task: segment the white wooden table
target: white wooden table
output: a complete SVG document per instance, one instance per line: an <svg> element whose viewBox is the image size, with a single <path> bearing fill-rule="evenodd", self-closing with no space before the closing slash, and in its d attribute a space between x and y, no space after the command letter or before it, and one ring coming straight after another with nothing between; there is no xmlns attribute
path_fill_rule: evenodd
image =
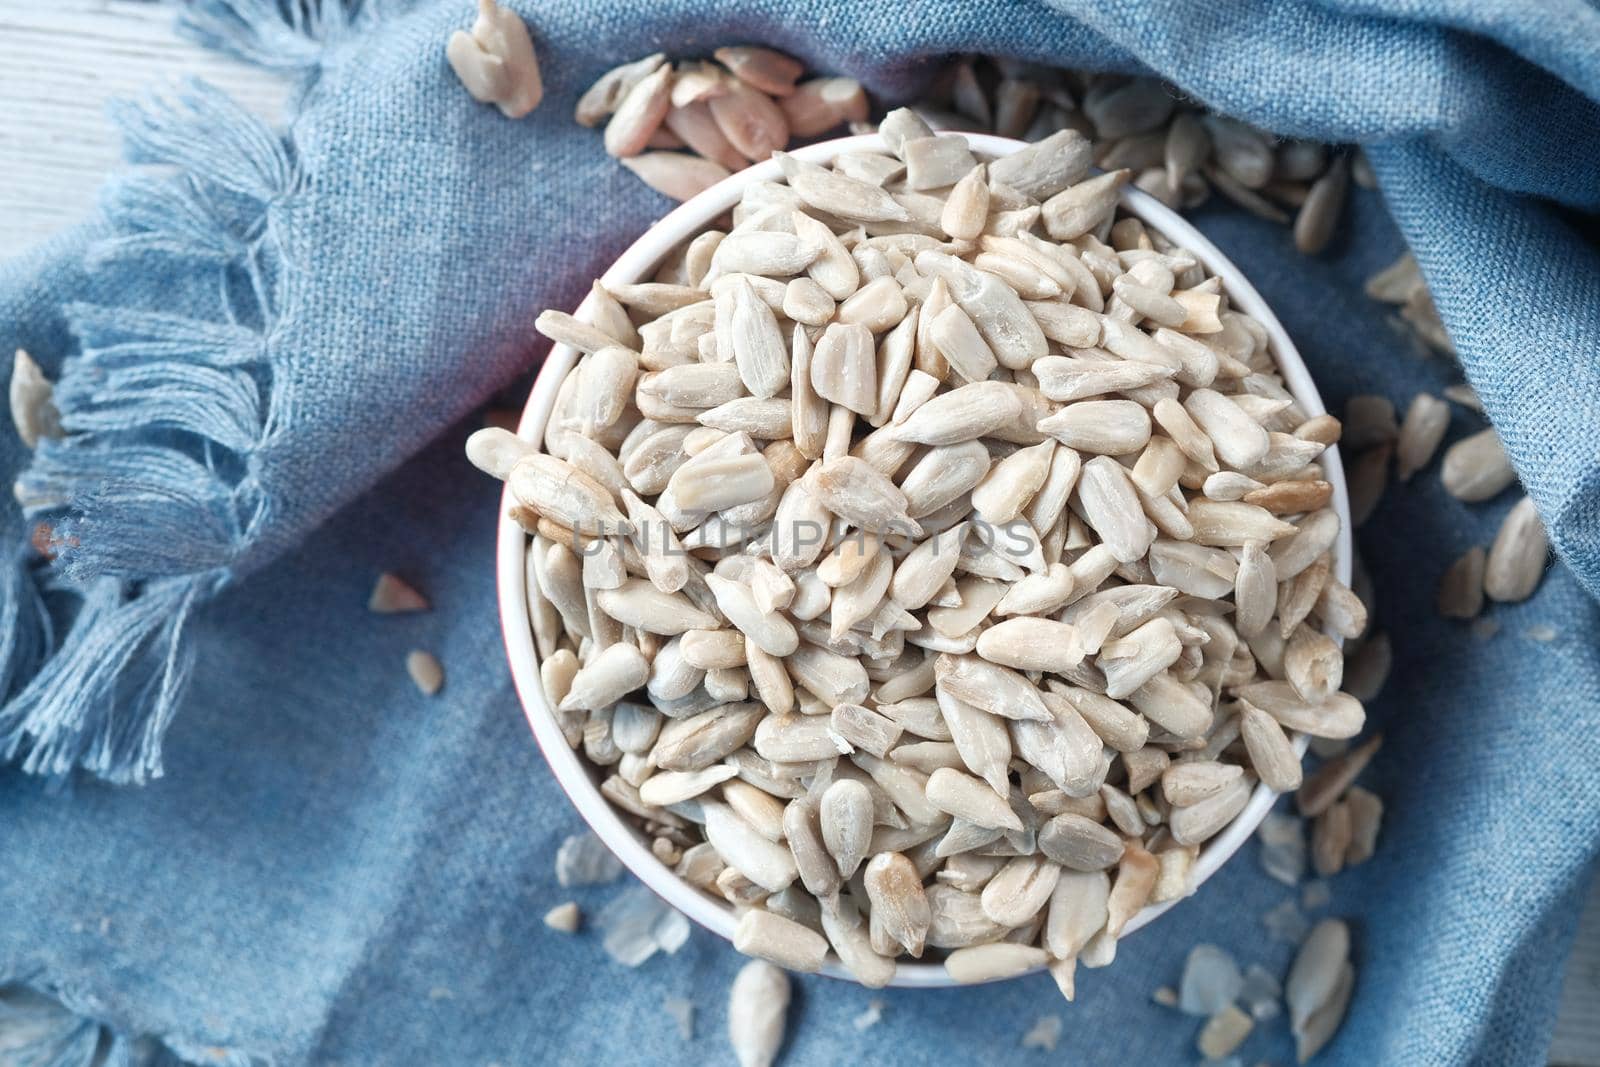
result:
<svg viewBox="0 0 1600 1067"><path fill-rule="evenodd" d="M278 78L206 51L172 34L173 11L162 4L125 0L0 0L0 256L12 256L87 215L104 176L120 159L117 137L105 115L105 105L114 98L133 98L188 76L199 76L225 90L256 112L273 119L281 113L288 91ZM1590 895L1581 933L1569 964L1551 1062L1562 1067L1600 1067L1600 891Z"/></svg>

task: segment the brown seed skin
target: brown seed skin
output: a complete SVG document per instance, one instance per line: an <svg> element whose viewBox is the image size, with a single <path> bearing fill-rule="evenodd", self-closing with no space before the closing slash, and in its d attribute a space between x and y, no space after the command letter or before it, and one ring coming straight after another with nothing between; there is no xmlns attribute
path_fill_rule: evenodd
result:
<svg viewBox="0 0 1600 1067"><path fill-rule="evenodd" d="M1253 504L1279 515L1294 514L1316 511L1328 505L1332 498L1333 490L1331 483L1319 480L1307 481L1285 481L1276 483L1248 493L1242 498L1245 503Z"/></svg>

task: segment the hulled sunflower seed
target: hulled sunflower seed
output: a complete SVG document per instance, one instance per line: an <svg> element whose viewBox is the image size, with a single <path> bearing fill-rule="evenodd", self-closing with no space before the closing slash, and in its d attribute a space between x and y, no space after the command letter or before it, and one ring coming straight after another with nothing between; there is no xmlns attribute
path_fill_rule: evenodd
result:
<svg viewBox="0 0 1600 1067"><path fill-rule="evenodd" d="M1443 438L1449 424L1449 409L1446 403L1429 394L1420 393L1412 401L1399 432L1396 448L1397 475L1403 483L1431 460Z"/></svg>
<svg viewBox="0 0 1600 1067"><path fill-rule="evenodd" d="M920 876L911 861L898 852L882 852L872 858L865 868L864 885L875 915L881 918L886 932L913 957L921 957L931 918L931 914Z"/></svg>
<svg viewBox="0 0 1600 1067"><path fill-rule="evenodd" d="M804 66L795 59L773 50L759 47L741 46L719 48L713 53L715 58L740 80L767 94L777 97L787 96L795 91L795 83L804 71Z"/></svg>
<svg viewBox="0 0 1600 1067"><path fill-rule="evenodd" d="M681 202L688 200L728 177L731 172L719 162L674 152L642 152L621 160L622 164L648 186L671 199Z"/></svg>
<svg viewBox="0 0 1600 1067"><path fill-rule="evenodd" d="M845 968L863 985L869 988L883 988L893 979L897 966L892 958L879 954L873 949L867 922L860 916L853 902L850 907L824 908L820 909L820 922L827 937Z"/></svg>
<svg viewBox="0 0 1600 1067"><path fill-rule="evenodd" d="M1322 251L1332 237L1343 209L1349 181L1349 167L1346 158L1341 156L1335 160L1331 167L1313 183L1295 219L1294 234L1296 247L1304 254L1313 255Z"/></svg>
<svg viewBox="0 0 1600 1067"><path fill-rule="evenodd" d="M396 614L429 611L430 605L426 598L407 583L392 574L386 572L380 575L369 597L368 610L376 614Z"/></svg>
<svg viewBox="0 0 1600 1067"><path fill-rule="evenodd" d="M1240 707L1240 731L1248 750L1253 768L1264 784L1276 792L1289 792L1299 788L1302 781L1301 761L1292 744L1277 721L1261 710L1243 701Z"/></svg>
<svg viewBox="0 0 1600 1067"><path fill-rule="evenodd" d="M1446 450L1441 467L1441 482L1451 495L1468 502L1480 502L1492 498L1517 478L1495 430L1491 427L1458 442Z"/></svg>
<svg viewBox="0 0 1600 1067"><path fill-rule="evenodd" d="M734 148L752 162L766 159L787 145L790 131L784 113L770 97L740 82L725 83L723 92L708 99L708 103L714 120L725 137Z"/></svg>
<svg viewBox="0 0 1600 1067"><path fill-rule="evenodd" d="M1490 599L1501 602L1519 602L1530 597L1542 578L1549 549L1545 528L1530 498L1523 497L1507 514L1488 553L1484 569L1484 591Z"/></svg>
<svg viewBox="0 0 1600 1067"><path fill-rule="evenodd" d="M1016 976L1043 965L1050 959L1043 949L1028 945L999 941L955 949L947 956L944 963L947 973L959 984L972 984Z"/></svg>
<svg viewBox="0 0 1600 1067"><path fill-rule="evenodd" d="M790 981L782 970L763 960L753 960L745 965L736 976L730 991L728 1033L740 1067L771 1067L783 1043L787 1011L790 998ZM761 912L753 910L746 914L746 920L761 924Z"/></svg>
<svg viewBox="0 0 1600 1067"><path fill-rule="evenodd" d="M1361 745L1327 761L1302 785L1295 800L1303 817L1313 818L1327 811L1344 793L1370 762L1382 745L1382 735L1376 735Z"/></svg>
<svg viewBox="0 0 1600 1067"><path fill-rule="evenodd" d="M480 0L478 16L470 32L457 30L448 40L446 54L451 67L474 98L482 103L494 103L507 118L518 119L535 109L543 98L543 83L531 38L526 25L516 13L490 0Z"/></svg>
<svg viewBox="0 0 1600 1067"><path fill-rule="evenodd" d="M41 439L62 437L60 416L53 402L53 387L37 363L20 347L15 352L9 387L10 412L13 424L26 449L34 449ZM490 431L481 430L473 435L484 442L479 447L485 451L488 441L499 442L504 431L499 431L493 438L481 438ZM510 469L498 460L492 464L498 469ZM481 469L490 470L476 459L472 460ZM473 455L469 439L469 458ZM520 455L520 450L514 448L510 450Z"/></svg>
<svg viewBox="0 0 1600 1067"><path fill-rule="evenodd" d="M1487 555L1482 546L1474 546L1455 561L1446 571L1441 580L1437 598L1437 608L1440 614L1448 618L1473 619L1482 611L1484 597L1484 577Z"/></svg>
<svg viewBox="0 0 1600 1067"><path fill-rule="evenodd" d="M962 240L975 240L982 234L988 217L990 199L986 165L978 164L956 183L946 201L940 217L940 226L949 237Z"/></svg>
<svg viewBox="0 0 1600 1067"><path fill-rule="evenodd" d="M1043 202L1042 220L1050 236L1059 241L1067 241L1080 237L1094 229L1109 215L1116 204L1122 188L1132 176L1129 170L1115 170L1066 188Z"/></svg>
<svg viewBox="0 0 1600 1067"><path fill-rule="evenodd" d="M1001 829L1023 830L1022 824L1010 807L1006 799L981 780L948 768L939 768L930 775L926 789L928 800L942 811L982 827Z"/></svg>
<svg viewBox="0 0 1600 1067"><path fill-rule="evenodd" d="M1049 820L1040 828L1038 842L1041 851L1053 861L1072 871L1093 872L1107 870L1120 862L1125 846L1120 836L1097 821L1071 813L1062 813Z"/></svg>
<svg viewBox="0 0 1600 1067"><path fill-rule="evenodd" d="M521 457L509 471L507 480L513 496L524 506L568 529L587 534L629 533L632 525L617 509L609 492L592 478L553 456L531 453Z"/></svg>
<svg viewBox="0 0 1600 1067"><path fill-rule="evenodd" d="M876 409L876 361L871 333L863 325L834 322L827 327L816 344L811 357L811 385L819 396L859 414L868 415Z"/></svg>
<svg viewBox="0 0 1600 1067"><path fill-rule="evenodd" d="M444 682L443 667L433 654L423 650L415 650L407 654L406 663L407 672L417 689L426 696L434 696L440 691Z"/></svg>
<svg viewBox="0 0 1600 1067"><path fill-rule="evenodd" d="M1085 522L1093 529L1118 560L1125 563L1141 558L1154 540L1156 531L1144 514L1132 482L1124 468L1114 460L1104 456L1097 456L1083 464L1077 491Z"/></svg>
<svg viewBox="0 0 1600 1067"><path fill-rule="evenodd" d="M616 67L603 75L580 98L576 106L575 119L581 125L592 128L612 113L637 83L654 72L666 62L664 53L655 53L642 59Z"/></svg>
<svg viewBox="0 0 1600 1067"><path fill-rule="evenodd" d="M819 811L820 827L824 843L843 877L851 878L866 856L871 838L874 807L872 797L866 785L851 778L842 778L831 783L823 793Z"/></svg>

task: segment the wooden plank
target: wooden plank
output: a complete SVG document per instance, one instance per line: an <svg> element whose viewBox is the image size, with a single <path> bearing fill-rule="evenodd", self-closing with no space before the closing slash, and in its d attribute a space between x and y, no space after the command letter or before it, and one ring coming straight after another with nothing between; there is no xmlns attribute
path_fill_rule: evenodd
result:
<svg viewBox="0 0 1600 1067"><path fill-rule="evenodd" d="M247 108L272 120L280 118L290 88L280 77L251 68L176 37L171 27L176 13L172 6L123 0L0 0L0 160L0 258L8 258L90 214L106 174L121 163L119 137L106 116L106 105L115 98L140 99L154 89L175 86L188 76L199 77L231 94Z"/></svg>

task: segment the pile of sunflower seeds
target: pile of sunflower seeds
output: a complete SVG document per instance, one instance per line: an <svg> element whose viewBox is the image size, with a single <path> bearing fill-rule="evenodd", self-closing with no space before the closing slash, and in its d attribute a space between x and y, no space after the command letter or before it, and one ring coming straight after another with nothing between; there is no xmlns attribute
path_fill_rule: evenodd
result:
<svg viewBox="0 0 1600 1067"><path fill-rule="evenodd" d="M1108 170L1131 169L1134 185L1174 208L1193 208L1205 202L1214 191L1261 218L1292 226L1297 247L1307 255L1322 251L1334 235L1352 177L1370 189L1376 182L1359 150L1345 151L1313 142L1284 140L1237 120L1209 113L1171 85L1152 78L1051 68L1011 60L974 57L956 62L920 111L936 128L988 132L1034 142L1062 129L1076 129L1092 142L1094 164Z"/></svg>
<svg viewBox="0 0 1600 1067"><path fill-rule="evenodd" d="M1199 206L1215 191L1260 217L1292 227L1297 248L1310 255L1324 250L1335 233L1352 177L1369 188L1376 183L1359 150L1344 151L1307 141L1285 141L1234 119L1208 113L1171 86L1152 78L1057 69L1002 59L965 58L955 63L916 110L934 130L987 132L1035 143L1063 130L1076 130L1090 142L1092 162L1106 170L1129 169L1133 184L1175 209ZM609 71L580 99L575 118L586 127L606 122L606 149L659 192L680 201L773 152L847 125L852 133L873 132L868 97L855 79L823 76L801 81L804 64L779 52L759 47L728 47L714 52L716 62L695 60L671 64L659 53ZM1427 326L1430 306L1406 311Z"/></svg>
<svg viewBox="0 0 1600 1067"><path fill-rule="evenodd" d="M738 46L716 49L714 59L669 63L661 52L606 72L578 101L575 117L585 127L605 123L604 148L654 189L674 199L685 200L732 173L787 147L793 139L809 139L848 123L866 122L869 102L861 84L848 77L822 77L801 81L804 64L772 49Z"/></svg>
<svg viewBox="0 0 1600 1067"><path fill-rule="evenodd" d="M1353 456L1349 476L1352 521L1359 526L1372 515L1392 476L1405 483L1434 460L1448 433L1451 416L1449 400L1480 416L1484 407L1470 386L1460 383L1445 388L1443 399L1425 392L1414 396L1401 419L1389 398L1376 395L1355 395L1346 403L1343 444ZM1442 573L1436 607L1444 617L1468 620L1478 616L1487 600L1508 603L1524 601L1538 589L1549 560L1549 538L1530 498L1524 495L1509 509L1490 548L1473 546ZM1449 494L1465 503L1487 503L1517 483L1516 474L1494 427L1486 426L1446 447L1440 467L1440 482ZM1369 297L1402 307L1402 315L1432 349L1453 358L1454 353L1413 256L1408 253L1366 283Z"/></svg>
<svg viewBox="0 0 1600 1067"><path fill-rule="evenodd" d="M1122 928L1143 906L1187 895L1198 849L1243 810L1257 780L1284 791L1302 783L1292 731L1339 740L1359 733L1365 711L1342 691L1338 640L1366 629L1365 607L1331 572L1338 521L1319 456L1341 431L1331 416L1307 417L1281 384L1262 326L1238 311L1193 256L1116 209L1128 170L1088 178L1090 143L1070 129L1006 159L984 162L904 109L884 119L887 153L853 152L826 168L780 155L785 181L752 184L727 228L695 236L646 283L594 288L584 318L546 311L538 328L584 354L561 386L542 450L499 429L480 430L467 445L473 462L510 483L514 517L529 533L530 617L547 690L569 742L601 770L603 795L632 816L682 877L740 910L735 947L798 970L818 970L830 950L865 985L888 983L898 956L939 949L953 978L974 982L1047 965L1070 997L1076 963L1109 964Z"/></svg>

